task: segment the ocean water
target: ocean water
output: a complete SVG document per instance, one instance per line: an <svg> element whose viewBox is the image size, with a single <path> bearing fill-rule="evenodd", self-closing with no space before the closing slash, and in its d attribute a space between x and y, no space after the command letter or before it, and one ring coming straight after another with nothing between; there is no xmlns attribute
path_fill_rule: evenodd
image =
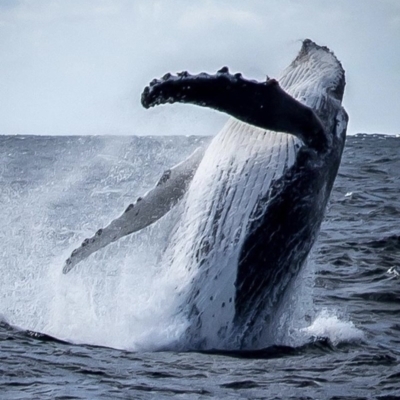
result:
<svg viewBox="0 0 400 400"><path fill-rule="evenodd" d="M295 399L400 399L400 138L380 135L357 135L348 137L341 167L332 193L330 205L317 243L302 274L293 287L287 312L291 322L281 340L257 351L178 352L173 350L186 324L177 311L173 277L163 273L160 256L165 248L170 230L179 214L179 207L156 224L135 235L125 238L92 256L67 275L61 273L63 262L81 241L122 213L128 204L152 187L164 170L180 161L209 137L68 137L0 136L0 399L155 399L172 398L193 399L224 398Z"/></svg>

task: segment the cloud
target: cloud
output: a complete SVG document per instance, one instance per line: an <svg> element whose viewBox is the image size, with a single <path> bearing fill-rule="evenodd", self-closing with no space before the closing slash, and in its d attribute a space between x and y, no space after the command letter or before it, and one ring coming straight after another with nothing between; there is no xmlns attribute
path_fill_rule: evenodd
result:
<svg viewBox="0 0 400 400"><path fill-rule="evenodd" d="M250 27L254 29L260 28L262 24L262 19L252 12L239 8L235 8L235 4L231 5L229 9L226 4L220 3L194 3L180 18L179 23L183 29L198 30L212 29L223 24L233 25L239 29L245 27Z"/></svg>
<svg viewBox="0 0 400 400"><path fill-rule="evenodd" d="M350 115L350 131L399 133L400 129L397 115L400 60L400 2L393 0L364 0L361 7L360 2L317 0L251 0L244 2L237 0L209 0L190 2L183 0L69 0L2 1L0 5L0 120L0 133L73 134L98 134L109 133L132 134L214 134L224 122L225 117L209 110L179 105L143 111L139 102L141 90L151 79L166 72L187 69L193 72L214 71L224 65L253 78L263 79L266 74L276 77L295 55L300 46L300 40L308 37L333 49L345 66L348 83L344 102Z"/></svg>

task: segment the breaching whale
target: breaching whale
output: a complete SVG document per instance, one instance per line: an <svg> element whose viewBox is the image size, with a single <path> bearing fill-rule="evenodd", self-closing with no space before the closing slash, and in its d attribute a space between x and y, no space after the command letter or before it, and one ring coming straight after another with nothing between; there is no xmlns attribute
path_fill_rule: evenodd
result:
<svg viewBox="0 0 400 400"><path fill-rule="evenodd" d="M329 49L306 39L298 55L278 80L271 79L261 82L246 79L240 74L230 74L226 66L213 75L202 73L194 75L184 72L153 80L142 94L142 105L147 108L166 103L189 103L212 108L232 116L207 147L196 150L187 160L165 172L155 187L128 207L123 214L76 249L67 261L63 270L65 274L78 263L97 250L122 237L146 227L159 219L178 203L182 204L182 213L172 234L163 259L172 270L183 267L189 271L187 285L181 287L184 309L191 323L187 333L191 341L199 348L228 347L242 348L254 346L274 314L287 289L302 267L316 239L339 166L345 141L348 117L341 104L345 85L345 75L341 64Z"/></svg>

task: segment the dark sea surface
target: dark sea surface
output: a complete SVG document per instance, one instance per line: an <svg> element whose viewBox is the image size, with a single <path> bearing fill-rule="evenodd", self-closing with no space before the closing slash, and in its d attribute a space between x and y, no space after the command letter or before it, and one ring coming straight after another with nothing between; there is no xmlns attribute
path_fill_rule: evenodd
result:
<svg viewBox="0 0 400 400"><path fill-rule="evenodd" d="M319 238L302 279L294 289L298 312L293 313L293 329L280 341L257 351L226 352L220 351L202 352L157 351L178 338L181 327L171 312L172 289L157 280L157 255L163 250L174 213L137 236L127 238L99 252L66 276L61 273L64 260L81 241L122 213L128 204L152 187L164 170L180 161L208 138L190 137L66 137L0 136L0 399L194 399L223 398L252 399L400 399L400 138L377 135L348 136L341 167L333 191L329 208Z"/></svg>

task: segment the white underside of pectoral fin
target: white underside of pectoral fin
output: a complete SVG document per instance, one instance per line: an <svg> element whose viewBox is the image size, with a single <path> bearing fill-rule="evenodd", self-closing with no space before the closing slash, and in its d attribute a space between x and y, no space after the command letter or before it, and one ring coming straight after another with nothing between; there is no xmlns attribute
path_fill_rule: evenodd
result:
<svg viewBox="0 0 400 400"><path fill-rule="evenodd" d="M170 169L165 171L154 188L149 191L142 197L137 199L136 203L130 204L122 215L114 220L107 226L103 229L99 229L93 237L84 240L80 247L73 251L71 255L67 260L63 270L64 274L69 272L76 264L85 259L93 253L115 241L125 236L138 231L150 225L158 220L170 211L183 197L202 159L207 146L204 146L197 149L184 161Z"/></svg>

